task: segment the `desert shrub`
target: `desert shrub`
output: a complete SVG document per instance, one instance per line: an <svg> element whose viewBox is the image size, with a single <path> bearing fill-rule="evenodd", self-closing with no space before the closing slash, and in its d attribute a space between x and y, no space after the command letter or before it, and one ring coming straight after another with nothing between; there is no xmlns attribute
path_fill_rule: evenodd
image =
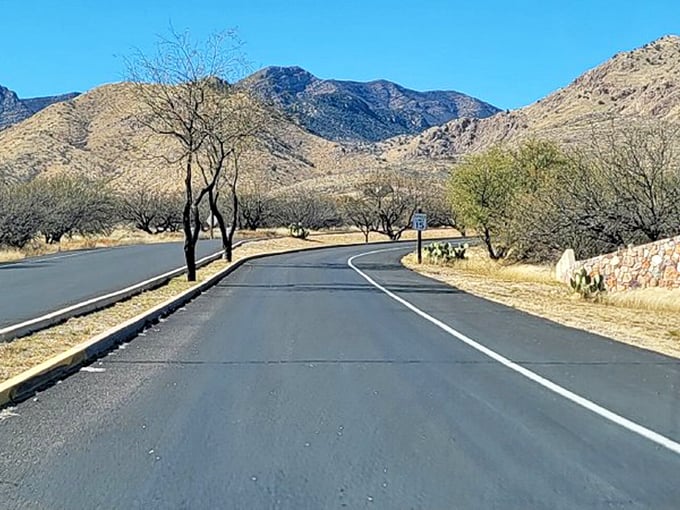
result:
<svg viewBox="0 0 680 510"><path fill-rule="evenodd" d="M36 210L40 219L39 230L48 244L59 243L62 237L74 234L89 235L109 232L119 220L118 211L118 205L115 195L104 183L93 180L81 175L76 176L60 175L55 177L38 178L31 182L30 186L37 199Z"/></svg>
<svg viewBox="0 0 680 510"><path fill-rule="evenodd" d="M28 184L14 184L12 185L0 186L0 246L6 246L16 248L22 248L37 236L42 216L37 212L38 198Z"/></svg>
<svg viewBox="0 0 680 510"><path fill-rule="evenodd" d="M294 238L301 239L306 239L309 234L309 230L305 229L303 225L299 223L294 224L290 224L288 228L290 236Z"/></svg>

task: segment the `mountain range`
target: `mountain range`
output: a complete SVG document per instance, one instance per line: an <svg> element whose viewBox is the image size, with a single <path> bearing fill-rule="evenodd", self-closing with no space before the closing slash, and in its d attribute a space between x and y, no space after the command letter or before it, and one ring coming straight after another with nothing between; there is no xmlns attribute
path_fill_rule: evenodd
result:
<svg viewBox="0 0 680 510"><path fill-rule="evenodd" d="M525 107L512 111L505 111L484 119L455 119L411 137L398 137L380 144L378 150L386 160L423 159L438 160L454 158L462 154L482 150L497 143L508 143L528 137L548 138L563 144L577 142L591 135L594 127L603 122L619 119L634 123L644 119L662 120L668 122L680 122L680 36L668 35L632 51L618 53L604 63L576 78L572 83Z"/></svg>
<svg viewBox="0 0 680 510"><path fill-rule="evenodd" d="M320 79L299 67L266 67L245 79L239 84L252 91L260 99L277 107L310 132L333 141L358 141L373 142L405 134L417 134L427 129L457 118L485 118L500 112L498 108L473 97L454 91L437 91L417 92L385 80L362 82Z"/></svg>
<svg viewBox="0 0 680 510"><path fill-rule="evenodd" d="M496 143L514 143L526 137L549 138L567 145L590 135L594 125L616 118L634 122L648 118L680 123L680 36L667 36L632 51L622 52L577 78L573 82L526 107L510 111L499 111L486 103L453 92L417 93L383 81L364 83L321 80L299 68L265 68L239 83L285 114L272 117L269 139L249 154L244 164L254 176L278 187L293 185L340 193L355 178L372 169L390 168L445 175L453 162L462 155L484 149ZM39 173L80 172L107 178L120 187L133 182L164 185L177 181L175 171L154 155L168 151L168 141L141 133L131 120L137 106L127 83L105 85L68 100L59 102L0 132L0 174L10 179L27 179Z"/></svg>
<svg viewBox="0 0 680 510"><path fill-rule="evenodd" d="M14 124L18 123L52 104L74 98L79 93L71 93L55 96L20 99L16 93L0 85L0 130Z"/></svg>

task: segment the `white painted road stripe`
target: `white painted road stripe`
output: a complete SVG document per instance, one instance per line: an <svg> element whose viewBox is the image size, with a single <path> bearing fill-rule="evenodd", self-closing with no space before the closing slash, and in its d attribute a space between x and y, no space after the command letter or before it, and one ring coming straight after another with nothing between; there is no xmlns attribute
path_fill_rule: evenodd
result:
<svg viewBox="0 0 680 510"><path fill-rule="evenodd" d="M375 250L352 256L346 261L349 266L369 283L393 299L423 318L469 346L510 369L533 381L547 389L608 420L653 442L675 453L680 455L680 444L671 439L613 412L547 379L531 371L459 332L448 325L428 314L384 287L354 265L353 261L358 258L374 254L398 250L404 248L392 248L388 249Z"/></svg>

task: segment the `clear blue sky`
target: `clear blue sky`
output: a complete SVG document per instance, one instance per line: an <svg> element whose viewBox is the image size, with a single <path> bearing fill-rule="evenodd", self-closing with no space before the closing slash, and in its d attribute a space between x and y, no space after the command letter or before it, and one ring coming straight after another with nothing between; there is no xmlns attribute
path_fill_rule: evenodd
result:
<svg viewBox="0 0 680 510"><path fill-rule="evenodd" d="M300 65L320 77L357 80L388 79L417 90L452 89L471 94L505 109L523 106L572 81L585 70L600 63L619 51L633 49L661 36L680 31L680 0L448 0L336 0L183 0L0 0L0 83L26 97L84 90L124 78L123 56L131 54L134 46L146 51L152 48L157 34L167 32L170 22L179 30L187 29L198 39L214 31L237 27L249 58L257 68L269 65Z"/></svg>

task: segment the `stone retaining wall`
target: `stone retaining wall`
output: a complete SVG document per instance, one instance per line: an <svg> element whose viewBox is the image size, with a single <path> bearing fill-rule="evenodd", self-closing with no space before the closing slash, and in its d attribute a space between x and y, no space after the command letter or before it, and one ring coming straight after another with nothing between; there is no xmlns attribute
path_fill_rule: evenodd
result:
<svg viewBox="0 0 680 510"><path fill-rule="evenodd" d="M614 291L651 287L680 288L680 236L674 237L647 244L619 250L616 252L581 261L575 263L574 270L578 271L583 267L591 274L603 274L607 290Z"/></svg>

